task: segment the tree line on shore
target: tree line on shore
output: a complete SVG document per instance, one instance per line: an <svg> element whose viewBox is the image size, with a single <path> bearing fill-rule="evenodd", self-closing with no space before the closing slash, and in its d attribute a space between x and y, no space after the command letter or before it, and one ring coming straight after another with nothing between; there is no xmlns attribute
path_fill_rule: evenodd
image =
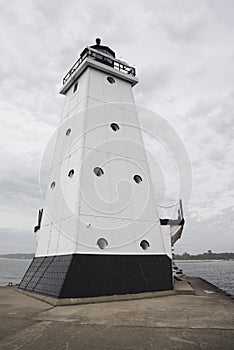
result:
<svg viewBox="0 0 234 350"><path fill-rule="evenodd" d="M32 253L16 253L14 254L4 254L0 255L0 258L18 259L32 259L34 258L34 254Z"/></svg>
<svg viewBox="0 0 234 350"><path fill-rule="evenodd" d="M234 252L215 253L210 250L206 251L208 252L192 255L186 252L180 255L178 254L174 254L174 258L177 260L234 260ZM33 259L34 255L33 253L20 253L16 254L4 254L0 255L0 258L21 259Z"/></svg>
<svg viewBox="0 0 234 350"><path fill-rule="evenodd" d="M177 254L174 254L174 258L177 260L234 260L234 254L233 252L215 253L210 250L209 250L206 252L194 255L192 255L186 252L181 255Z"/></svg>

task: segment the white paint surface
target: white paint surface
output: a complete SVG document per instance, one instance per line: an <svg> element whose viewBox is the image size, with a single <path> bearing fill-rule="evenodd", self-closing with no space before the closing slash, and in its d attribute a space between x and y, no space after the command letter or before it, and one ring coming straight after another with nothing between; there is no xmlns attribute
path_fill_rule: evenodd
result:
<svg viewBox="0 0 234 350"><path fill-rule="evenodd" d="M73 94L73 85L66 93L61 125L58 131L48 186L41 228L38 232L36 256L69 254L73 253L108 254L166 254L171 257L170 232L161 229L148 165L132 92L132 85L127 74L125 81L122 74L108 66L108 70L112 71L116 82L112 85L106 80L109 75L100 63L93 61L92 67L88 66L78 78L78 90ZM97 244L98 238L105 238L109 245L104 249L100 249ZM101 167L105 173L98 178L93 171L94 167ZM144 251L140 246L141 240L148 240L150 247ZM119 124L119 130L115 133L110 126L111 122ZM136 174L141 176L142 182L138 185L132 178ZM68 178L68 172L74 168L74 177ZM52 181L56 182L55 188L51 190L50 185ZM66 132L68 128L72 129L70 135L66 136Z"/></svg>

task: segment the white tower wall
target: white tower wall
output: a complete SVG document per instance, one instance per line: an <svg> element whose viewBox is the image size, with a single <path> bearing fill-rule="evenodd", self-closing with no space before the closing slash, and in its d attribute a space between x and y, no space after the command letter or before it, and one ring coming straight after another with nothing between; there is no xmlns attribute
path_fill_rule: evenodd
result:
<svg viewBox="0 0 234 350"><path fill-rule="evenodd" d="M109 68L110 72L103 72L98 62L96 68L88 66L77 79L78 85L75 93L73 84L67 92L62 118L62 123L58 132L57 140L45 204L45 210L38 235L36 256L73 254L71 253L114 254L166 254L171 257L170 244L165 244L165 239L169 241L170 237L162 234L152 186L151 179L139 123L132 93L132 83L123 79L113 68ZM100 249L97 244L98 238L105 238L109 245L104 249ZM94 174L93 169L99 165L104 171L104 175L99 177ZM147 240L150 248L143 250L140 245L141 240ZM143 181L139 184L133 180L133 175L140 175ZM110 128L111 123L119 124L119 129L116 133ZM68 178L68 172L74 168L74 177ZM112 85L107 79L110 75L116 80ZM53 180L57 184L53 189L49 188ZM70 135L66 136L67 129L71 129Z"/></svg>

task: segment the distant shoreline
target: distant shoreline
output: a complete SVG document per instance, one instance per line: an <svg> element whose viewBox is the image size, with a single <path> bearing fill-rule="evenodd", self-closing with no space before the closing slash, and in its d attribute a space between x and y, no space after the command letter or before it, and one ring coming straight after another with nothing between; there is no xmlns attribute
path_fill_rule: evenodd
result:
<svg viewBox="0 0 234 350"><path fill-rule="evenodd" d="M230 261L234 261L234 259L196 259L180 260L175 259L175 262L181 263L185 263L200 262L219 262Z"/></svg>
<svg viewBox="0 0 234 350"><path fill-rule="evenodd" d="M191 263L195 262L199 263L202 262L221 262L230 261L234 261L234 259L206 259L208 260L203 259L199 259L183 260L175 259L175 262L178 263ZM33 259L34 255L32 257L26 256L19 257L11 256L6 256L0 255L0 259L8 259L25 260L29 260Z"/></svg>
<svg viewBox="0 0 234 350"><path fill-rule="evenodd" d="M32 253L27 253L23 254L4 254L0 255L0 258L9 259L20 259L18 260L25 259L32 259L34 258L34 254Z"/></svg>
<svg viewBox="0 0 234 350"><path fill-rule="evenodd" d="M176 255L174 260L179 263L183 263L202 262L217 262L230 261L234 261L233 254L234 256L234 253L228 253L229 256L225 256L228 254L226 253L221 253L218 255L222 254L223 256L218 257L220 258L212 257L204 257L203 259L201 255L197 256L187 257L187 259L181 259L181 257ZM17 259L22 260L24 259L31 260L34 258L35 254L33 253L18 253L13 254L2 254L1 253L0 258L5 259Z"/></svg>

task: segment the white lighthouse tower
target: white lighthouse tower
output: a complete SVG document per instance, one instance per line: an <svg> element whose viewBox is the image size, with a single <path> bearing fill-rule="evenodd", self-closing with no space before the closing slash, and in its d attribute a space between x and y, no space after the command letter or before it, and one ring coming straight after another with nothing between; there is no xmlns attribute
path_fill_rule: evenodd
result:
<svg viewBox="0 0 234 350"><path fill-rule="evenodd" d="M171 237L165 222L161 226L156 204L149 168L143 142L132 90L138 81L135 75L135 69L124 62L115 58L115 53L108 47L102 45L98 38L95 45L85 48L77 61L64 78L60 93L66 97L61 124L56 135L50 173L44 207L39 213L38 224L35 228L37 236L37 247L35 257L20 284L19 288L60 298L69 298L134 293L172 289Z"/></svg>

